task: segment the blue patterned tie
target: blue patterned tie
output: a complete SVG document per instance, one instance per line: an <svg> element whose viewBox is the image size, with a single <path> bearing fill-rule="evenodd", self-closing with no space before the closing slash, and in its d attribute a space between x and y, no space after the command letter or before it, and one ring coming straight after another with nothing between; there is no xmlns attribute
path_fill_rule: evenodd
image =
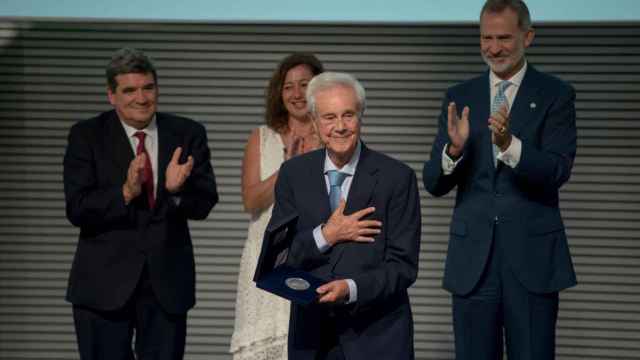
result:
<svg viewBox="0 0 640 360"><path fill-rule="evenodd" d="M512 83L506 80L502 80L498 85L498 90L492 102L491 107L491 114L496 113L503 105L503 104L507 103L507 98L505 94L505 91ZM497 155L499 152L499 148L494 144L492 144L493 154L494 166L497 166Z"/></svg>
<svg viewBox="0 0 640 360"><path fill-rule="evenodd" d="M348 175L347 173L336 171L338 170L329 170L327 173L329 179L330 189L329 196L330 200L331 212L335 211L335 210L339 205L341 197L341 188L342 184Z"/></svg>

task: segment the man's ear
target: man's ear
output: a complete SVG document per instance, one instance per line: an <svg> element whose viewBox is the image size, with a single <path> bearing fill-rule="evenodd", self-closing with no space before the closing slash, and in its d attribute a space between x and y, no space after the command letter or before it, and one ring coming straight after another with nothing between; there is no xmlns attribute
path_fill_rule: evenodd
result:
<svg viewBox="0 0 640 360"><path fill-rule="evenodd" d="M109 86L107 86L107 94L109 101L111 105L116 105L114 104L115 100L114 97L115 97L114 93L111 90Z"/></svg>
<svg viewBox="0 0 640 360"><path fill-rule="evenodd" d="M535 30L532 28L530 28L525 34L524 43L524 47L527 48L530 46L534 39L535 35Z"/></svg>

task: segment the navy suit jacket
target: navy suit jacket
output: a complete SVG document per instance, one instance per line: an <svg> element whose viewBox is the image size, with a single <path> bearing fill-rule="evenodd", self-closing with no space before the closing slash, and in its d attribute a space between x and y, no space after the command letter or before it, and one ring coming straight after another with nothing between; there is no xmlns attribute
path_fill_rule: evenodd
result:
<svg viewBox="0 0 640 360"><path fill-rule="evenodd" d="M489 256L494 236L503 238L505 258L519 280L530 292L541 293L554 292L575 285L576 280L558 203L558 189L569 179L576 151L575 92L570 85L556 78L538 71L530 63L510 110L510 126L512 133L522 141L521 161L514 169L499 161L498 168L494 168L490 130L487 126L490 113L490 89L488 72L449 89L442 104L438 133L432 148L430 160L425 163L423 171L424 186L433 196L443 196L457 186L456 201L450 228L450 235L443 283L445 288L455 294L466 295L472 290L479 280ZM449 141L447 130L447 106L452 100L459 108L470 107L470 135L460 161L452 174L444 176L441 163L443 148Z"/></svg>
<svg viewBox="0 0 640 360"><path fill-rule="evenodd" d="M336 323L337 334L347 359L413 359L413 326L407 288L413 284L417 276L421 226L420 204L415 172L401 162L369 149L363 144L361 154L348 196L345 215L370 206L377 208L369 218L380 220L382 224L381 232L372 243L347 242L336 245L323 254L319 251L312 234L314 228L327 221L331 214L326 184L323 172L326 151L322 149L295 157L282 165L275 187L275 202L271 222L278 222L289 214L295 213L299 215L287 264L310 272L329 281L336 279L354 279L359 297L354 304L333 306L314 304L306 307L293 305L290 324L289 347L290 359L314 359L322 337L321 324L331 316Z"/></svg>
<svg viewBox="0 0 640 360"><path fill-rule="evenodd" d="M133 292L146 261L155 296L168 313L184 313L195 304L195 276L193 251L187 219L205 219L218 199L215 180L211 165L205 127L191 120L164 113L156 113L158 139L158 187L156 194L156 206L150 211L144 196L139 196L125 206L122 190L134 152L116 113L112 110L91 119L77 123L70 130L64 161L64 184L67 216L71 223L81 228L69 280L67 300L74 304L101 310L114 310L124 305ZM194 157L194 167L181 192L175 195L180 198L178 204L165 189L165 172L174 150L180 145L183 149L181 164L189 154Z"/></svg>

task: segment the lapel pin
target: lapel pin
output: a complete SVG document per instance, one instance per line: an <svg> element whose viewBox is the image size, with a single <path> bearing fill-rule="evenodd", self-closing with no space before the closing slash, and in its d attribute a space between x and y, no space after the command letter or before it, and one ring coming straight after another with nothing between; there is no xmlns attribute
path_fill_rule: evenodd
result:
<svg viewBox="0 0 640 360"><path fill-rule="evenodd" d="M530 102L530 108L533 110L537 107L536 103L532 102L531 104Z"/></svg>

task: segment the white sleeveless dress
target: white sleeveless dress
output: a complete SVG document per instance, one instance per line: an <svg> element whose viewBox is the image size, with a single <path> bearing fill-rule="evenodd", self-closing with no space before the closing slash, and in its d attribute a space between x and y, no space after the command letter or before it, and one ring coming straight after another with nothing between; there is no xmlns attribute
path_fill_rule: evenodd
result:
<svg viewBox="0 0 640 360"><path fill-rule="evenodd" d="M271 216L273 204L258 214L254 214L250 220L247 239L242 253L238 281L235 314L235 325L230 348L234 360L287 360L287 338L289 321L290 305L289 301L257 288L252 280L261 249L264 232ZM284 160L283 151L284 145L279 134L264 125L259 128L260 142L260 176L263 181L277 171Z"/></svg>

